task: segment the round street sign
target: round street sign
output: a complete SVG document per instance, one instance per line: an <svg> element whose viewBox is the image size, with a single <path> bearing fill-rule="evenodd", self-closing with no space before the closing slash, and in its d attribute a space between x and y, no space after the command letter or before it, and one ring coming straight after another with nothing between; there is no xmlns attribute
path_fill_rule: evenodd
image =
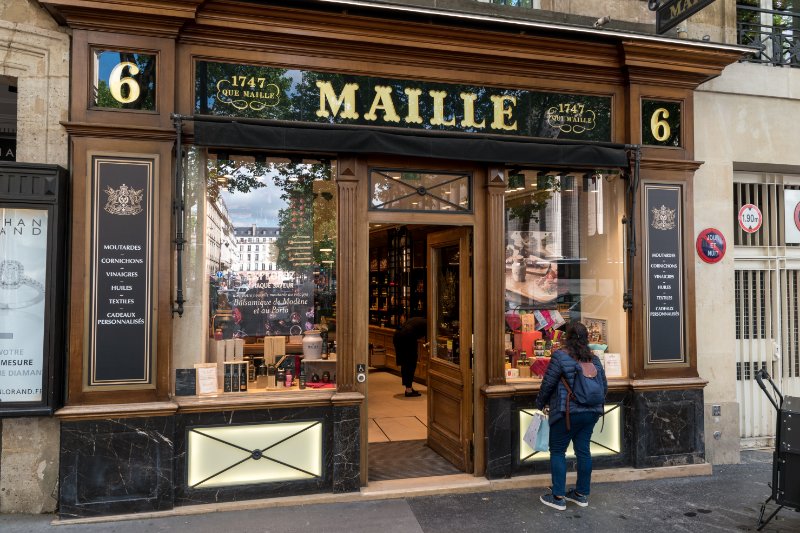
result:
<svg viewBox="0 0 800 533"><path fill-rule="evenodd" d="M721 261L725 254L726 248L726 241L721 231L713 228L709 228L700 232L696 244L697 253L703 261L714 264Z"/></svg>
<svg viewBox="0 0 800 533"><path fill-rule="evenodd" d="M794 213L794 223L798 230L800 230L800 202L797 202L799 203L795 206Z"/></svg>
<svg viewBox="0 0 800 533"><path fill-rule="evenodd" d="M759 208L753 204L745 204L740 209L738 215L739 226L747 233L754 233L760 229L763 221L763 217Z"/></svg>

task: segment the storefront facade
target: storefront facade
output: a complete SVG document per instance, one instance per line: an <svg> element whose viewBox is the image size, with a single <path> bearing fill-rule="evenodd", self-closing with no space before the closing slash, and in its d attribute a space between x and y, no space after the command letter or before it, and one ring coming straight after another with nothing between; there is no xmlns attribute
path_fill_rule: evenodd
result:
<svg viewBox="0 0 800 533"><path fill-rule="evenodd" d="M187 504L310 493L356 491L368 482L367 405L371 345L388 344L393 329L407 319L377 315L391 304L371 302L370 283L381 271L371 230L381 226L435 227L419 251L427 270L426 302L432 345L426 364L430 446L465 473L494 478L546 471L549 465L521 441L540 382L513 372L520 346L531 352L544 329L551 338L565 320L580 319L597 327L612 373L604 427L597 435L596 468L684 465L704 462L703 386L697 373L694 288L693 175L702 162L694 161L693 90L740 56L736 47L554 26L428 14L428 20L381 8L344 11L314 1L292 8L257 2L88 3L65 0L42 3L73 32L70 119L72 226L67 405L55 414L61 421L59 507L64 518L167 509ZM335 340L335 358L317 362L331 386L271 391L238 374L244 354L261 363L299 347L299 335L324 324ZM274 188L282 198L277 232L258 220L228 229L222 205L233 214L257 190ZM241 246L238 258L222 257L230 246ZM233 393L234 374L249 392Z"/></svg>

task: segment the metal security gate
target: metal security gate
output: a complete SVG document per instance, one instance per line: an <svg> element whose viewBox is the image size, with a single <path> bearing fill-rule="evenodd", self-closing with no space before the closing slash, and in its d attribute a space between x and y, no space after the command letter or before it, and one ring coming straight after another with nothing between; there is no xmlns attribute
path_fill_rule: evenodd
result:
<svg viewBox="0 0 800 533"><path fill-rule="evenodd" d="M749 203L757 205L763 214L763 226L757 233L747 234L735 223L735 270L736 362L737 399L740 405L740 433L743 447L771 446L774 438L774 409L760 390L755 379L757 369L765 368L786 395L800 395L800 268L800 245L784 243L784 188L798 188L800 177L769 174L737 175L734 185L734 217L742 205Z"/></svg>

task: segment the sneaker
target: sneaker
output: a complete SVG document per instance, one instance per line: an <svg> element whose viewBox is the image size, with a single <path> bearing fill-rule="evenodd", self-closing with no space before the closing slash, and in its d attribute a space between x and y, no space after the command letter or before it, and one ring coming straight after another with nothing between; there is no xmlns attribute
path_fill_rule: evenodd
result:
<svg viewBox="0 0 800 533"><path fill-rule="evenodd" d="M542 495L539 499L542 503L557 510L562 511L566 510L566 501L564 498L558 499L551 493Z"/></svg>
<svg viewBox="0 0 800 533"><path fill-rule="evenodd" d="M581 507L588 507L588 496L578 494L575 489L571 489L565 494L565 499L570 502L574 503Z"/></svg>
<svg viewBox="0 0 800 533"><path fill-rule="evenodd" d="M408 391L404 393L405 395L405 397L417 397L421 396L421 393L419 391L413 390L409 392Z"/></svg>

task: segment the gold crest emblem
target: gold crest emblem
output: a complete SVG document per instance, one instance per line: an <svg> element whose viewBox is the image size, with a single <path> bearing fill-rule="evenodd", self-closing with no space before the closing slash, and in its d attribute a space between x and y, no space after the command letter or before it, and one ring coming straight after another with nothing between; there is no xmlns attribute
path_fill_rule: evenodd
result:
<svg viewBox="0 0 800 533"><path fill-rule="evenodd" d="M129 187L124 183L117 190L107 186L105 192L108 197L104 210L110 214L119 215L135 215L141 212L142 208L141 204L143 196L143 189L137 190Z"/></svg>
<svg viewBox="0 0 800 533"><path fill-rule="evenodd" d="M652 228L665 231L674 229L676 225L675 219L677 210L668 208L664 204L659 208L655 208L651 209L653 218L652 221Z"/></svg>

